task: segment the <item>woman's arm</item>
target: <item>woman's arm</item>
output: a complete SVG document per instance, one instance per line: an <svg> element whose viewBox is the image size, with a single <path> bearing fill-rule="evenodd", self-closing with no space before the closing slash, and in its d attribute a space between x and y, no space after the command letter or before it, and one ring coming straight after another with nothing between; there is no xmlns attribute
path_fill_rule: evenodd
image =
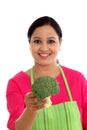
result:
<svg viewBox="0 0 87 130"><path fill-rule="evenodd" d="M80 80L80 84L82 89L82 118L83 130L87 130L87 81L83 75Z"/></svg>
<svg viewBox="0 0 87 130"><path fill-rule="evenodd" d="M33 124L35 120L40 109L45 107L45 103L47 102L43 101L42 100L42 105L40 106L38 106L38 100L34 95L34 94L30 92L26 93L25 98L24 96L20 89L20 88L17 83L13 80L10 80L7 87L6 97L7 99L7 109L8 107L9 116L8 125L7 125L10 130L31 130Z"/></svg>
<svg viewBox="0 0 87 130"><path fill-rule="evenodd" d="M32 128L32 126L37 116L38 112L32 112L30 111L26 108L23 112L21 116L15 121L15 130L31 130Z"/></svg>
<svg viewBox="0 0 87 130"><path fill-rule="evenodd" d="M15 129L18 130L31 130L34 122L40 109L44 108L45 106L46 101L44 99L42 102L40 106L38 106L38 102L39 102L35 95L31 92L30 92L26 94L25 99L26 108L25 109L21 116L16 120L15 125Z"/></svg>

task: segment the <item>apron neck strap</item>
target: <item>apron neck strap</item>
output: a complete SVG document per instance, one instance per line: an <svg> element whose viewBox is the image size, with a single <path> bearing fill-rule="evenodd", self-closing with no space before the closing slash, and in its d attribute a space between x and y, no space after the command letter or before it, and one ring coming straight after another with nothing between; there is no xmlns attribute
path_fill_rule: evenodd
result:
<svg viewBox="0 0 87 130"><path fill-rule="evenodd" d="M35 83L34 82L34 73L33 68L34 68L33 66L30 70L30 72L31 84Z"/></svg>
<svg viewBox="0 0 87 130"><path fill-rule="evenodd" d="M70 90L70 88L67 81L66 77L62 68L58 63L58 67L61 73L64 80L65 85L68 93L68 95L70 99L70 101L73 101L72 96Z"/></svg>

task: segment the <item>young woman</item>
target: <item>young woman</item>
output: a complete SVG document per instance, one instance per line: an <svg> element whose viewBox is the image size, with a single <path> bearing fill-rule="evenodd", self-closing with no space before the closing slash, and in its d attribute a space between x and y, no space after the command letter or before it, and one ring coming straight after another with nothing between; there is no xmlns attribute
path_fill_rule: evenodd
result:
<svg viewBox="0 0 87 130"><path fill-rule="evenodd" d="M34 66L30 68L26 72L22 71L18 73L13 77L9 80L7 87L6 95L7 101L7 106L9 113L9 118L7 126L10 130L83 130L87 130L87 82L83 74L82 73L77 71L58 64L56 62L57 57L59 53L62 40L62 31L59 25L53 18L46 16L39 18L32 23L28 31L28 39L30 44L30 50L34 60ZM33 94L32 90L32 86L33 82L31 82L35 80L39 77L44 76L47 75L53 77L54 77L59 84L60 88L60 92L50 98L53 105L46 109L46 105L47 101L46 99L42 100L42 105L38 106L38 98Z"/></svg>

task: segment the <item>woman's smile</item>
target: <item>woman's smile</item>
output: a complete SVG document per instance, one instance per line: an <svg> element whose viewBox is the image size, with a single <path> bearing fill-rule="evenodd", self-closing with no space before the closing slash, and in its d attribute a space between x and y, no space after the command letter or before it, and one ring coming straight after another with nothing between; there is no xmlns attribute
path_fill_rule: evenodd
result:
<svg viewBox="0 0 87 130"><path fill-rule="evenodd" d="M52 54L50 53L39 53L39 56L44 59L46 59Z"/></svg>

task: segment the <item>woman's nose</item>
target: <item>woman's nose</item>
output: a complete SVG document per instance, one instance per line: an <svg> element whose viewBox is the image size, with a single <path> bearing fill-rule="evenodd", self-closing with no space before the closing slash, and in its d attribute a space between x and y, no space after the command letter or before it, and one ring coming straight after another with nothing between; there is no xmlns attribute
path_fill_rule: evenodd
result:
<svg viewBox="0 0 87 130"><path fill-rule="evenodd" d="M47 43L42 43L40 47L40 50L43 51L47 51L48 49Z"/></svg>

